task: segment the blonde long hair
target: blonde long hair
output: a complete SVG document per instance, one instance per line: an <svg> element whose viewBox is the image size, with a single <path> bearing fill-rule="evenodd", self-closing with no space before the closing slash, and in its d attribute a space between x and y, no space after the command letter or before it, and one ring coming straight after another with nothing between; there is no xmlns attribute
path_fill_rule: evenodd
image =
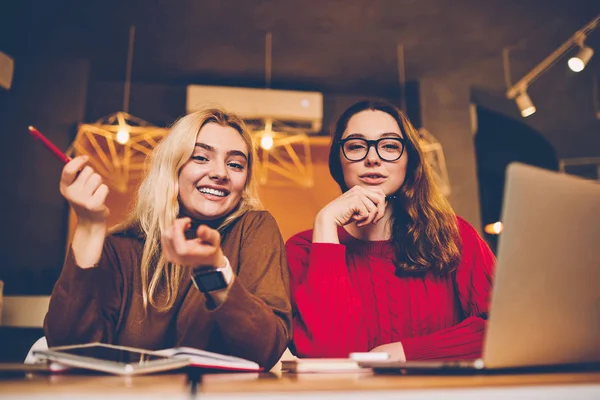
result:
<svg viewBox="0 0 600 400"><path fill-rule="evenodd" d="M455 213L434 182L430 168L426 161L418 140L419 134L406 116L395 106L386 102L365 100L350 106L340 117L332 130L332 143L329 156L329 167L333 178L344 192L350 189L345 185L340 156L340 141L351 117L365 110L377 110L387 113L396 120L406 140L405 149L408 159L405 181L396 195L396 199L390 201L392 208L391 226L392 234L391 240L395 248L395 258L394 263L397 269L396 274L423 274L430 271L441 276L454 271L460 259L460 237Z"/></svg>
<svg viewBox="0 0 600 400"><path fill-rule="evenodd" d="M147 173L139 188L136 207L123 225L139 227L145 237L141 266L142 291L144 308L149 303L161 311L166 311L173 306L182 281L188 268L167 262L162 254L161 239L161 232L172 225L180 214L178 176L182 167L190 158L194 150L197 136L202 127L208 123L213 122L225 127L232 127L240 133L248 149L248 174L241 200L236 209L224 219L218 228L219 232L245 213L262 207L258 198L256 184L253 178L253 170L256 154L251 134L241 118L218 107L208 107L189 114L179 119L171 128L168 134L153 151L147 161Z"/></svg>

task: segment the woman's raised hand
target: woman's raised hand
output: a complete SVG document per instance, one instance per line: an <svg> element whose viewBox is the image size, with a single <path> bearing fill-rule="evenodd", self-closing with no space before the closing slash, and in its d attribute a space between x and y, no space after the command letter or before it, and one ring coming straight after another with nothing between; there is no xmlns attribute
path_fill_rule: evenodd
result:
<svg viewBox="0 0 600 400"><path fill-rule="evenodd" d="M372 223L376 223L384 217L386 208L385 193L380 189L370 189L359 186L354 186L343 194L326 205L317 215L315 222L315 228L313 234L313 242L328 242L337 243L337 227L346 225L353 222L357 222L357 226L361 227Z"/></svg>
<svg viewBox="0 0 600 400"><path fill-rule="evenodd" d="M63 169L60 184L60 192L69 203L77 216L77 221L71 246L76 263L80 268L90 268L96 266L100 259L107 230L107 219L109 211L105 204L109 189L103 182L101 177L87 164L90 159L86 156L78 156L65 165Z"/></svg>
<svg viewBox="0 0 600 400"><path fill-rule="evenodd" d="M386 207L385 194L382 189L369 189L359 186L355 186L347 191L324 207L319 214L334 223L338 226L342 226L352 222L357 222L357 226L363 226L372 223L376 223L384 216Z"/></svg>
<svg viewBox="0 0 600 400"><path fill-rule="evenodd" d="M104 203L109 192L108 187L103 182L101 176L97 173L87 164L89 159L87 156L78 156L65 165L63 169L60 184L60 191L63 196L69 203L78 217L78 223L105 223L110 212Z"/></svg>
<svg viewBox="0 0 600 400"><path fill-rule="evenodd" d="M195 232L196 237L188 240L185 236L185 232L191 228L191 219L187 217L176 219L172 226L164 230L161 235L161 239L164 256L168 262L191 267L205 266L222 267L226 264L220 244L221 237L219 232L205 225L200 225Z"/></svg>

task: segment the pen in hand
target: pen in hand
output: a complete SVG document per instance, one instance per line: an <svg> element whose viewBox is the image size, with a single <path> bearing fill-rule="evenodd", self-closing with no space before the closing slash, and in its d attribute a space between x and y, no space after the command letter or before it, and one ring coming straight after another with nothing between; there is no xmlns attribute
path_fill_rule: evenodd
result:
<svg viewBox="0 0 600 400"><path fill-rule="evenodd" d="M62 152L48 139L38 130L34 126L29 126L28 128L30 132L35 138L39 140L58 158L64 163L68 163L71 159Z"/></svg>

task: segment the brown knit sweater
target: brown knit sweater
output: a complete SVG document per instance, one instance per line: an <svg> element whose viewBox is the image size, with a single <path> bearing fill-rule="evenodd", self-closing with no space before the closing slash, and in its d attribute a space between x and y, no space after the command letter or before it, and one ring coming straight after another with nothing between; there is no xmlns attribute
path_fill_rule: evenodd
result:
<svg viewBox="0 0 600 400"><path fill-rule="evenodd" d="M97 341L153 350L178 346L187 346L241 357L257 362L267 370L276 363L286 348L291 336L291 311L287 262L282 238L274 218L267 211L251 211L242 216L223 232L221 246L237 276L230 290L227 300L216 309L207 308L205 296L197 290L188 276L182 282L175 304L170 310L162 313L150 305L146 311L143 306L140 268L144 239L134 231L118 232L106 238L99 266L89 269L77 267L71 250L67 254L62 273L54 288L44 326L49 346L84 343Z"/></svg>

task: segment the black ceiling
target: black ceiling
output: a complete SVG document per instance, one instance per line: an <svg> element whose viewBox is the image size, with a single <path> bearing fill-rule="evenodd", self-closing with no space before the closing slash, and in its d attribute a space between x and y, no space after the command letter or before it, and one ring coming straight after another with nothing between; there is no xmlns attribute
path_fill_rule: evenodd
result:
<svg viewBox="0 0 600 400"><path fill-rule="evenodd" d="M398 92L397 43L403 43L407 78L413 80L442 77L458 79L484 94L478 98L516 115L514 105L503 98L506 87L502 64L502 49L511 46L511 75L514 82L600 12L600 0L552 0L395 0L379 1L357 0L252 0L226 1L186 0L140 0L134 1L90 0L68 1L17 0L1 6L3 17L0 26L0 49L18 59L25 56L85 58L91 60L92 80L124 80L129 26L136 25L132 81L182 84L195 83L265 87L265 32L272 32L272 87L314 90L347 94L386 95ZM529 89L539 111L527 121L556 142L569 141L568 135L576 134L585 149L597 147L596 155L600 156L600 120L595 118L592 97L592 74L600 75L600 54L595 55L588 68L578 75L567 70L565 62L556 64ZM600 52L600 32L598 28L588 40ZM578 151L565 149L567 156Z"/></svg>

